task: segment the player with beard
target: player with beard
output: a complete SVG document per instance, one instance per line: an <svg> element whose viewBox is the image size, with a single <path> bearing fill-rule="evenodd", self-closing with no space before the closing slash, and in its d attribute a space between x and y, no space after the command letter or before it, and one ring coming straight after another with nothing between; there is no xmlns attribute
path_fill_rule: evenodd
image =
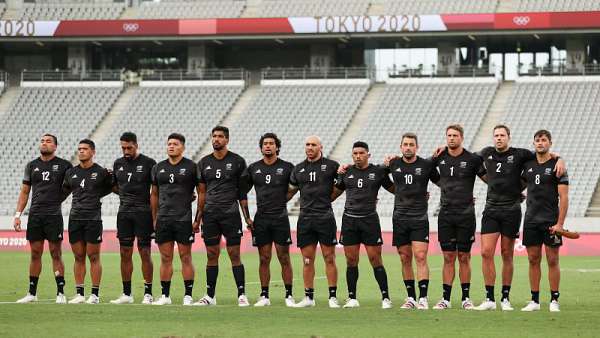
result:
<svg viewBox="0 0 600 338"><path fill-rule="evenodd" d="M287 195L290 175L294 165L278 157L281 147L281 140L273 133L266 133L259 139L259 146L263 155L262 159L248 166L242 175L242 179L247 183L249 189L254 188L256 192L257 210L254 219L246 219L248 226L252 233L252 241L254 246L258 247L260 261L259 266L259 274L261 286L261 293L259 299L254 305L258 307L271 305L269 297L270 265L273 243L274 243L278 259L281 265L282 278L285 288L285 303L289 308L295 304L292 294L293 273L289 253L289 246L291 242L290 224L287 209Z"/></svg>
<svg viewBox="0 0 600 338"><path fill-rule="evenodd" d="M72 167L71 163L56 156L57 138L50 134L46 134L41 137L39 148L41 156L27 164L19 195L13 223L15 231L21 232L21 217L28 201L31 192L32 198L26 232L26 237L29 242L31 251L31 258L29 268L29 291L27 295L16 302L19 303L28 303L37 301L37 286L42 267L42 257L44 249L44 241L47 240L57 287L56 303L63 304L67 302L64 293L64 267L61 248L64 228L61 206L63 200L61 188L66 172Z"/></svg>
<svg viewBox="0 0 600 338"><path fill-rule="evenodd" d="M144 293L142 304L149 304L153 302L152 292L153 266L151 254L151 242L154 232L150 202L150 193L152 181L151 170L156 161L138 152L137 136L130 132L124 132L120 138L120 144L123 156L115 161L113 167L113 179L114 183L113 190L119 195L120 201L119 210L117 216L117 235L120 245L121 271L123 294L118 298L110 302L114 304L126 304L134 302L131 289L131 281L133 270L132 258L134 241L137 237L137 246L141 261L141 265L144 282Z"/></svg>
<svg viewBox="0 0 600 338"><path fill-rule="evenodd" d="M288 196L288 201L296 192L300 191L300 213L297 225L297 244L301 251L303 259L303 276L305 291L305 297L294 307L314 307L314 285L316 249L319 243L325 263L327 279L329 287L329 298L328 302L330 308L340 308L336 295L338 274L335 259L335 247L338 243L336 222L333 212L331 202L339 164L323 156L323 146L321 140L318 136L309 136L305 142L305 149L306 159L295 166L290 177L290 186Z"/></svg>
<svg viewBox="0 0 600 338"><path fill-rule="evenodd" d="M232 266L233 274L237 288L238 306L243 307L249 306L249 302L245 293L245 272L240 255L240 245L243 232L238 204L241 208L246 222L251 225L247 199L247 188L241 177L246 167L246 162L242 157L228 149L229 137L229 128L222 126L215 126L211 132L213 152L200 160L198 166L200 181L200 185L196 223L201 228L202 234L207 250L207 263L206 267L207 281L207 294L194 304L200 306L213 306L217 304L215 295L218 274L221 238L225 237L227 250Z"/></svg>

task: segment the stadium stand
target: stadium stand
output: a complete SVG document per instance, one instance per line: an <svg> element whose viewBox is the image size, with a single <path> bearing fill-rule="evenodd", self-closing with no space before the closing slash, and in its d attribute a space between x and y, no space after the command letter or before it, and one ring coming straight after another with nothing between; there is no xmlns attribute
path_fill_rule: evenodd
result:
<svg viewBox="0 0 600 338"><path fill-rule="evenodd" d="M554 0L517 0L512 2L512 6L509 11L524 12L540 12L553 11L557 12L566 11L596 11L600 10L600 2L593 0L562 0L558 1Z"/></svg>
<svg viewBox="0 0 600 338"><path fill-rule="evenodd" d="M212 0L190 1L176 1L171 0L158 2L146 1L141 3L136 16L141 19L176 18L235 18L240 16L245 6L245 1L241 0Z"/></svg>
<svg viewBox="0 0 600 338"><path fill-rule="evenodd" d="M34 3L24 3L22 7L17 11L16 18L20 20L96 20L117 19L125 9L124 3L117 3L110 1L105 1L101 2L95 1L73 1L69 2L65 1L57 2L38 2Z"/></svg>
<svg viewBox="0 0 600 338"><path fill-rule="evenodd" d="M72 158L75 153L75 146L80 139L90 136L91 132L95 129L114 103L122 90L119 86L111 88L24 88L0 123L3 127L0 137L0 147L5 150L0 154L1 170L3 174L0 180L0 214L5 215L14 212L14 205L19 192L23 173L26 163L39 155L38 144L40 135L50 132L58 136L59 142L58 155L68 160Z"/></svg>
<svg viewBox="0 0 600 338"><path fill-rule="evenodd" d="M589 81L580 78L573 81L542 78L542 80L532 79L517 81L509 102L507 112L502 121L512 129L511 141L514 146L532 149L533 134L540 129L547 129L552 132L554 145L553 150L561 155L567 162L570 177L569 200L569 216L583 217L590 202L600 175L597 169L600 164L600 156L597 150L600 145L597 135L597 126L600 122L600 79ZM486 187L479 183L476 189L478 212L482 212L485 201Z"/></svg>
<svg viewBox="0 0 600 338"><path fill-rule="evenodd" d="M370 114L366 125L361 132L359 139L367 142L370 147L372 163L381 163L386 154L399 154L399 148L401 135L406 132L415 132L419 138L419 155L424 158L430 157L434 149L445 142L444 131L446 126L452 123L461 123L466 130L465 141L466 149L471 144L478 129L493 99L498 84L496 80L491 78L484 79L456 79L450 80L438 79L428 80L424 79L410 80L403 80L393 84L388 84L375 109ZM391 216L393 212L393 195L382 191L380 195L379 211L381 216ZM439 203L439 190L435 185L430 184L431 195L429 212L431 216L437 211ZM341 213L343 209L343 199L335 204L336 213Z"/></svg>
<svg viewBox="0 0 600 338"><path fill-rule="evenodd" d="M131 131L137 134L141 152L159 161L166 158L166 140L168 135L173 132L182 133L186 138L186 154L187 158L193 158L197 150L208 140L211 128L220 122L230 110L242 92L244 86L179 87L139 88L132 98L126 110L118 117L110 131L99 143L99 147L102 151L98 153L97 160L102 165L111 167L115 159L122 156L118 141L121 134L126 131ZM118 206L118 198L114 195L104 199L104 214L116 214Z"/></svg>
<svg viewBox="0 0 600 338"><path fill-rule="evenodd" d="M259 5L258 15L261 17L279 17L302 16L306 16L310 17L315 16L340 15L366 15L369 7L369 2L364 0L296 0L292 1L286 0L263 0Z"/></svg>
<svg viewBox="0 0 600 338"><path fill-rule="evenodd" d="M383 5L384 11L382 14L432 14L455 13L491 13L495 12L498 4L498 0L472 0L468 1L460 0L446 0L442 1L436 0L372 0L372 3L379 3Z"/></svg>

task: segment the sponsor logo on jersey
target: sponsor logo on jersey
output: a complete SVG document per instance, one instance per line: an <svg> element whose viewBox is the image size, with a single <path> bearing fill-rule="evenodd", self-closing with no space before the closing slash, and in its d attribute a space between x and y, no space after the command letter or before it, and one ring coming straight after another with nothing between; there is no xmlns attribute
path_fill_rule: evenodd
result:
<svg viewBox="0 0 600 338"><path fill-rule="evenodd" d="M276 175L282 175L284 170L283 168L277 168L276 173Z"/></svg>
<svg viewBox="0 0 600 338"><path fill-rule="evenodd" d="M377 243L382 243L382 239L380 238L378 238Z"/></svg>
<svg viewBox="0 0 600 338"><path fill-rule="evenodd" d="M402 172L401 168L398 168L394 171L397 172L401 173Z"/></svg>
<svg viewBox="0 0 600 338"><path fill-rule="evenodd" d="M189 238L189 241L193 241L194 240L194 236L192 234Z"/></svg>
<svg viewBox="0 0 600 338"><path fill-rule="evenodd" d="M96 172L94 172L92 173L90 178L93 180L97 179L98 173Z"/></svg>
<svg viewBox="0 0 600 338"><path fill-rule="evenodd" d="M165 171L166 170L162 169L158 172L161 173L165 173Z"/></svg>
<svg viewBox="0 0 600 338"><path fill-rule="evenodd" d="M445 163L446 165L445 160L443 160L438 164L443 165L445 165Z"/></svg>
<svg viewBox="0 0 600 338"><path fill-rule="evenodd" d="M422 168L416 168L415 171L415 175L419 175L419 177L422 173Z"/></svg>
<svg viewBox="0 0 600 338"><path fill-rule="evenodd" d="M350 175L346 178L351 179L355 178L354 177L353 175Z"/></svg>
<svg viewBox="0 0 600 338"><path fill-rule="evenodd" d="M72 177L73 179L78 177L75 173Z"/></svg>
<svg viewBox="0 0 600 338"><path fill-rule="evenodd" d="M181 175L185 175L186 171L186 169L184 168L180 168L179 173Z"/></svg>
<svg viewBox="0 0 600 338"><path fill-rule="evenodd" d="M206 167L205 170L211 170L212 169L210 165Z"/></svg>
<svg viewBox="0 0 600 338"><path fill-rule="evenodd" d="M491 154L488 158L490 160L494 159L493 158Z"/></svg>
<svg viewBox="0 0 600 338"><path fill-rule="evenodd" d="M375 180L375 173L371 173L368 175L368 179L371 180Z"/></svg>
<svg viewBox="0 0 600 338"><path fill-rule="evenodd" d="M552 168L545 168L545 175L551 175L552 171Z"/></svg>
<svg viewBox="0 0 600 338"><path fill-rule="evenodd" d="M33 171L36 172L40 171L40 169L36 167Z"/></svg>
<svg viewBox="0 0 600 338"><path fill-rule="evenodd" d="M52 168L53 171L58 171L59 169L59 165L53 165Z"/></svg>
<svg viewBox="0 0 600 338"><path fill-rule="evenodd" d="M460 164L460 168L466 168L467 166L467 162L463 161L461 161Z"/></svg>
<svg viewBox="0 0 600 338"><path fill-rule="evenodd" d="M528 172L533 172L533 169L531 168L529 168Z"/></svg>
<svg viewBox="0 0 600 338"><path fill-rule="evenodd" d="M255 174L259 174L262 173L260 169L259 169L255 171Z"/></svg>
<svg viewBox="0 0 600 338"><path fill-rule="evenodd" d="M226 170L230 171L231 169L232 171L232 165L231 163L227 163L226 166Z"/></svg>
<svg viewBox="0 0 600 338"><path fill-rule="evenodd" d="M514 163L514 155L511 155L507 157L507 163Z"/></svg>
<svg viewBox="0 0 600 338"><path fill-rule="evenodd" d="M124 169L125 168L121 167L117 170L120 171L124 171Z"/></svg>
<svg viewBox="0 0 600 338"><path fill-rule="evenodd" d="M141 165L139 166L137 166L136 169L137 172L142 172L143 170L143 166Z"/></svg>
<svg viewBox="0 0 600 338"><path fill-rule="evenodd" d="M321 165L321 171L326 171L327 167L327 165Z"/></svg>
<svg viewBox="0 0 600 338"><path fill-rule="evenodd" d="M306 172L305 171L305 169L303 168L301 168L299 172L300 173Z"/></svg>

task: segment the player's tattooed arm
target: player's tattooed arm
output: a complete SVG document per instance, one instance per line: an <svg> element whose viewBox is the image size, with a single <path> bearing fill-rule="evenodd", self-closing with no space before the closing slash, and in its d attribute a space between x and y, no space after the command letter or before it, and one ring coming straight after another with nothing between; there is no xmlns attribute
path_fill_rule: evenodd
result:
<svg viewBox="0 0 600 338"><path fill-rule="evenodd" d="M62 193L61 200L62 201L66 200L67 197L71 194L72 190L72 188L69 181L70 174L68 170L67 173L63 182L61 193Z"/></svg>
<svg viewBox="0 0 600 338"><path fill-rule="evenodd" d="M21 222L20 217L26 206L28 201L30 192L31 190L31 186L27 184L22 184L17 203L16 210L13 221L14 230L18 232L21 231Z"/></svg>
<svg viewBox="0 0 600 338"><path fill-rule="evenodd" d="M158 210L158 203L159 195L158 186L157 186L153 184L151 188L150 201L152 218L153 220L153 228L156 229L157 216Z"/></svg>
<svg viewBox="0 0 600 338"><path fill-rule="evenodd" d="M331 195L331 200L332 202L336 200L343 192L344 191L336 187L334 187L332 192Z"/></svg>
<svg viewBox="0 0 600 338"><path fill-rule="evenodd" d="M206 200L206 183L199 183L197 189L198 194L197 201L197 210L195 220L200 226L202 223L202 218Z"/></svg>
<svg viewBox="0 0 600 338"><path fill-rule="evenodd" d="M558 184L559 204L559 214L557 223L549 229L552 233L563 230L564 223L567 215L569 199L568 196L569 186L566 184Z"/></svg>

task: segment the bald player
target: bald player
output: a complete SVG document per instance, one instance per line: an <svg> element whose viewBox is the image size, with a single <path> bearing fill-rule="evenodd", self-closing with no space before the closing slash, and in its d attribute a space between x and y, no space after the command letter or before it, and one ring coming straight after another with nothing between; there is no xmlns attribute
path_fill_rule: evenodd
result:
<svg viewBox="0 0 600 338"><path fill-rule="evenodd" d="M337 227L331 204L339 164L323 156L323 146L321 140L318 136L309 136L305 142L305 149L306 159L294 167L290 177L290 186L288 194L288 201L296 192L300 191L300 213L297 225L297 244L300 248L303 258L303 275L305 291L305 298L294 306L297 307L315 307L314 294L314 278L315 272L314 265L317 243L320 245L326 268L326 273L329 286L329 308L340 308L336 295L338 274L335 259L335 245L337 245Z"/></svg>

